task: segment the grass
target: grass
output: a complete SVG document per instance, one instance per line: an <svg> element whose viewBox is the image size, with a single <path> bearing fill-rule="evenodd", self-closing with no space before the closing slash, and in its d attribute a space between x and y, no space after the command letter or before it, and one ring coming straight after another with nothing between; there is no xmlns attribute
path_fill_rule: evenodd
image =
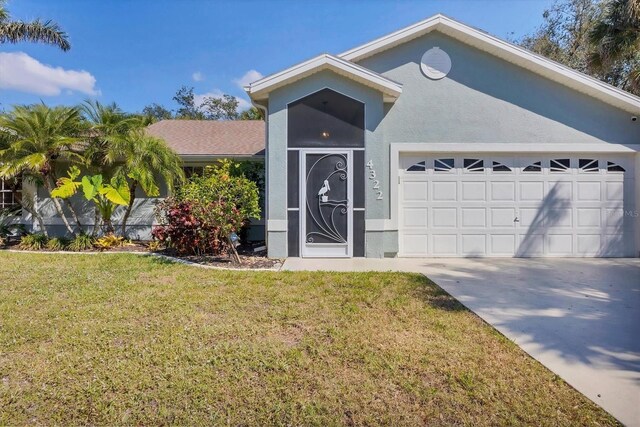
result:
<svg viewBox="0 0 640 427"><path fill-rule="evenodd" d="M167 263L158 259L127 254L98 255L0 254L0 425L14 424L111 425L203 424L256 425L613 425L615 420L511 343L427 279L419 275L387 273L290 273L214 271Z"/></svg>

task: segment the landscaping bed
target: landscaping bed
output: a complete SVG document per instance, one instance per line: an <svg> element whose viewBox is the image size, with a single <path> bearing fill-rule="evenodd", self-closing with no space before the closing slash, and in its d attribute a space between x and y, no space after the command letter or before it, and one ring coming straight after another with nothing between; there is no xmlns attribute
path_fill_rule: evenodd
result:
<svg viewBox="0 0 640 427"><path fill-rule="evenodd" d="M253 272L195 269L160 258L118 254L99 256L0 252L0 425L376 425L483 426L506 425L618 425L615 420L422 275L395 273Z"/></svg>

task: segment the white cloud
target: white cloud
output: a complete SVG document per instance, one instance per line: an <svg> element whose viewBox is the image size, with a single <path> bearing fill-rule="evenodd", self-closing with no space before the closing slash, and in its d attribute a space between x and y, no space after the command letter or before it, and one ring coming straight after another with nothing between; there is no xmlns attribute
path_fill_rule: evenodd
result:
<svg viewBox="0 0 640 427"><path fill-rule="evenodd" d="M100 95L99 91L95 88L96 80L94 76L85 70L66 70L61 67L53 67L42 63L23 52L6 53L0 52L0 88L14 90L46 96L56 96L61 94L63 90L83 93L89 95Z"/></svg>
<svg viewBox="0 0 640 427"><path fill-rule="evenodd" d="M195 105L199 106L203 103L205 98L213 97L214 98L222 98L224 94L220 89L212 89L214 90L201 94L194 94L194 101ZM238 110L243 111L248 109L252 106L250 102L243 98L235 97L238 102Z"/></svg>
<svg viewBox="0 0 640 427"><path fill-rule="evenodd" d="M259 72L257 71L252 69L252 70L247 71L243 76L237 79L234 79L233 82L242 89L245 86L249 84L262 78L264 76Z"/></svg>
<svg viewBox="0 0 640 427"><path fill-rule="evenodd" d="M205 80L205 77L203 73L199 71L197 71L193 73L192 76L193 81L198 82Z"/></svg>

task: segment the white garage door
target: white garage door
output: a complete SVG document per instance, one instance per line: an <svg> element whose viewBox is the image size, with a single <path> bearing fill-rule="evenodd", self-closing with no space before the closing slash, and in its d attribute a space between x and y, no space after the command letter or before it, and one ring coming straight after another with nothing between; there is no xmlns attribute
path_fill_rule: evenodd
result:
<svg viewBox="0 0 640 427"><path fill-rule="evenodd" d="M634 210L633 163L631 157L598 155L577 157L562 155L510 157L499 156L405 155L400 160L400 199L399 246L401 256L507 256L529 257L634 256L632 218L624 213Z"/></svg>

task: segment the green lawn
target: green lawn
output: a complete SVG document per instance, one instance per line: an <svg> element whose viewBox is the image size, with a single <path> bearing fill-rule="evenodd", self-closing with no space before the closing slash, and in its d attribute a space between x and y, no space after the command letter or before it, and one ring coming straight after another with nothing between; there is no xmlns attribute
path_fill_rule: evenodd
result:
<svg viewBox="0 0 640 427"><path fill-rule="evenodd" d="M126 254L80 255L18 254L0 252L0 424L105 424L352 425L612 425L616 421L491 328L424 277L414 274L225 272L171 264L152 258Z"/></svg>

